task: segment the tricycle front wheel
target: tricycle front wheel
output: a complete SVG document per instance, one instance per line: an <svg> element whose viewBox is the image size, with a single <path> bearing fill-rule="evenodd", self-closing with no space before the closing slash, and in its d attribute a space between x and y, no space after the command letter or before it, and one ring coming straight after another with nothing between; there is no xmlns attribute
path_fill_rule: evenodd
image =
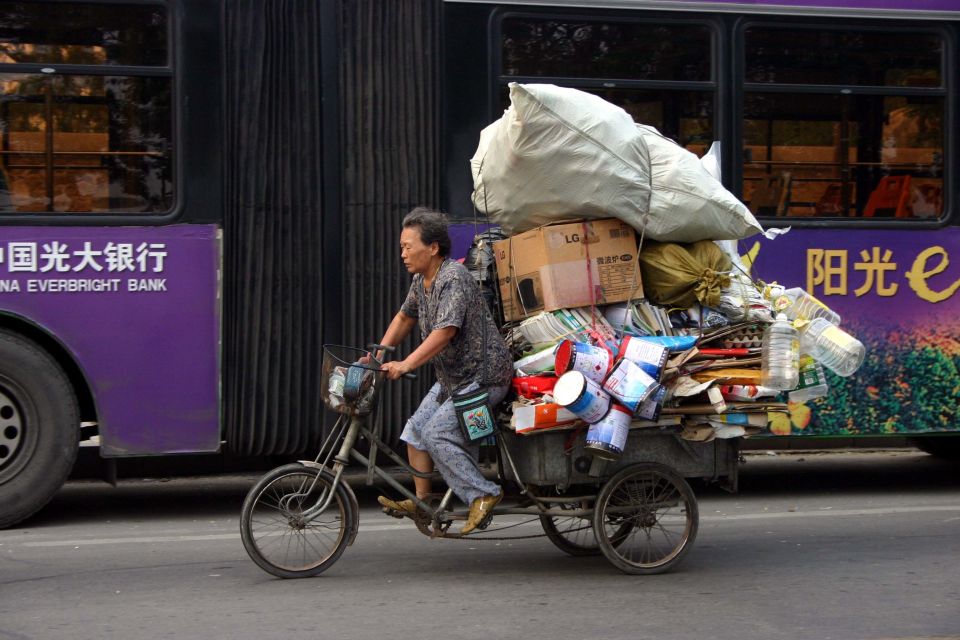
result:
<svg viewBox="0 0 960 640"><path fill-rule="evenodd" d="M692 545L698 530L699 517L696 499L687 481L668 467L653 463L640 463L622 469L607 481L599 494L593 516L593 527L599 548L611 563L623 572L631 574L656 574L668 571L679 562Z"/></svg>
<svg viewBox="0 0 960 640"><path fill-rule="evenodd" d="M249 492L243 504L241 516L241 538L247 553L255 563L268 573L283 578L298 578L316 575L330 567L340 556L349 542L351 527L357 517L346 489L339 483L334 487L333 477L326 471L297 464L290 464L273 470L260 479ZM312 513L326 502L332 490L333 496L326 508L318 514Z"/></svg>

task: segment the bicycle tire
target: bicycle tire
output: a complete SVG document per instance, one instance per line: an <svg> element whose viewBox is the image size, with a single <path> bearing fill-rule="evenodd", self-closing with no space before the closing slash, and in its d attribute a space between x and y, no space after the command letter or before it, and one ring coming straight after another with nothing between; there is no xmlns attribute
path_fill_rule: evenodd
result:
<svg viewBox="0 0 960 640"><path fill-rule="evenodd" d="M539 517L543 529L547 537L557 548L571 556L576 557L595 556L601 553L600 549L593 531L590 517L562 516L555 516L542 513ZM582 506L578 503L554 503L555 507L576 509Z"/></svg>
<svg viewBox="0 0 960 640"><path fill-rule="evenodd" d="M322 573L337 561L349 543L352 526L358 516L346 488L342 484L338 484L332 501L323 513L308 522L303 517L303 510L317 504L333 486L333 477L328 471L297 464L291 464L274 469L261 478L249 491L243 503L240 523L243 546L252 560L264 571L280 578L304 578Z"/></svg>
<svg viewBox="0 0 960 640"><path fill-rule="evenodd" d="M664 573L675 567L691 548L698 532L699 516L697 502L692 490L684 478L668 467L654 463L639 463L620 470L604 484L598 497L593 516L593 528L601 551L612 564L625 573L643 575ZM630 524L628 532L624 535L624 526Z"/></svg>

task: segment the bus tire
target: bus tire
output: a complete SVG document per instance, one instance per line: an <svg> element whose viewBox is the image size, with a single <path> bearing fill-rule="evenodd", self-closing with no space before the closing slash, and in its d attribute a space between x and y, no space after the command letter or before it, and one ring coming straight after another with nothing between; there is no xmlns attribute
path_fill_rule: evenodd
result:
<svg viewBox="0 0 960 640"><path fill-rule="evenodd" d="M50 501L66 480L75 462L79 444L79 410L74 390L67 376L52 356L32 342L12 331L0 329L0 528L10 527L35 513Z"/></svg>
<svg viewBox="0 0 960 640"><path fill-rule="evenodd" d="M915 437L911 439L911 443L922 451L940 459L949 460L960 460L960 436L934 436Z"/></svg>

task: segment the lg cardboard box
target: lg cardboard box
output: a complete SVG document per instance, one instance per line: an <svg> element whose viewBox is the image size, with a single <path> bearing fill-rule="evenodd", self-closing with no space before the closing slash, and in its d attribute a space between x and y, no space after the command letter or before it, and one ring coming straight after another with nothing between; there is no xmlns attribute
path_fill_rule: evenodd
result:
<svg viewBox="0 0 960 640"><path fill-rule="evenodd" d="M614 303L644 297L637 262L637 249L634 229L616 218L591 221L548 225L493 243L504 318L508 321L519 320L544 311Z"/></svg>

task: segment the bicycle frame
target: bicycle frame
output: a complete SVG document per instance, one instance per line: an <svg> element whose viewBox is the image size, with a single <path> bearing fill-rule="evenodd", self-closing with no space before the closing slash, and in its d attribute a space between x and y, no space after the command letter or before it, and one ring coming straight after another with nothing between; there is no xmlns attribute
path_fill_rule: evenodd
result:
<svg viewBox="0 0 960 640"><path fill-rule="evenodd" d="M368 468L371 472L405 497L412 500L436 525L449 520L441 520L441 515L461 516L466 514L466 510L456 511L449 508L454 495L449 487L436 508L421 499L376 463L376 456L381 449L389 458L406 472L416 477L431 478L434 474L417 471L372 431L368 428L364 417L351 416L348 425L344 426L347 416L343 416L335 425L314 461L300 461L306 466L328 469L335 475L329 493L322 494L313 505L302 514L308 522L323 513L332 501L338 483L342 481L343 470L352 460ZM523 495L534 504L535 508L525 507L498 507L493 510L493 514L573 516L590 517L593 509L571 509L549 508L548 504L595 500L595 495L575 497L567 496L552 498L532 495L526 488L518 475L509 452L498 440L498 446L506 459ZM361 436L371 444L372 455L368 458L354 447ZM342 441L335 456L333 446L323 455L329 444L335 444L341 437L336 431L342 434ZM309 495L312 485L305 493ZM293 494L291 498L302 494Z"/></svg>

